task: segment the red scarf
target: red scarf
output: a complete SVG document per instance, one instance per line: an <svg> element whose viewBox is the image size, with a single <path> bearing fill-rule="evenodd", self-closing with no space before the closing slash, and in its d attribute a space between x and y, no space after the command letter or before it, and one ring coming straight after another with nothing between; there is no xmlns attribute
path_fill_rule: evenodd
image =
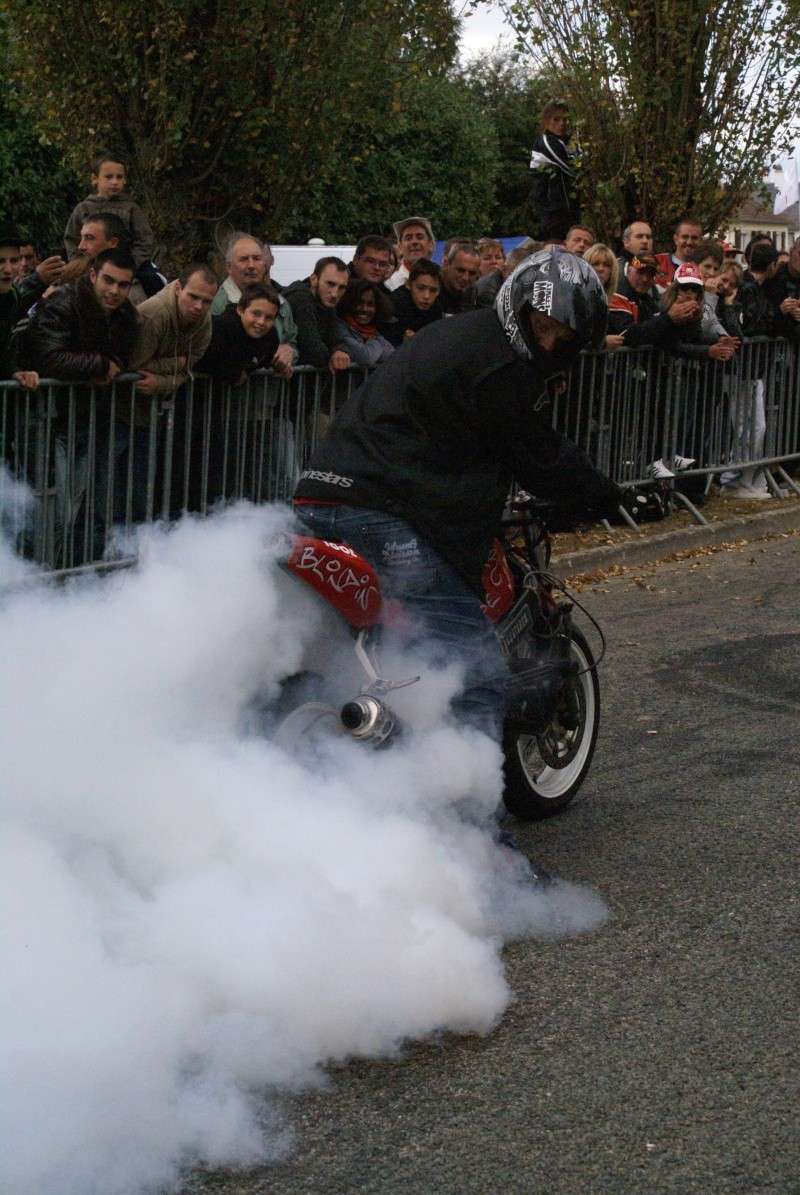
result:
<svg viewBox="0 0 800 1195"><path fill-rule="evenodd" d="M353 314L348 314L344 316L344 321L348 326L365 340L371 339L378 335L378 328L374 325L365 325L358 322Z"/></svg>

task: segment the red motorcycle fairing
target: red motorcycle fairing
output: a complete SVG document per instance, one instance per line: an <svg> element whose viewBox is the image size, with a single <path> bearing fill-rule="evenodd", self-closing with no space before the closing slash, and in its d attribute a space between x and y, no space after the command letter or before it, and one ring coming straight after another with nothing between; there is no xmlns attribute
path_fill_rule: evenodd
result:
<svg viewBox="0 0 800 1195"><path fill-rule="evenodd" d="M345 544L327 541L305 535L292 535L291 548L284 567L313 588L335 608L353 628L371 627L380 621L383 604L378 576L372 566L352 548Z"/></svg>
<svg viewBox="0 0 800 1195"><path fill-rule="evenodd" d="M483 613L490 622L495 623L499 622L512 606L516 595L514 579L504 549L499 540L494 539L490 555L483 569L481 579L486 599L482 605Z"/></svg>

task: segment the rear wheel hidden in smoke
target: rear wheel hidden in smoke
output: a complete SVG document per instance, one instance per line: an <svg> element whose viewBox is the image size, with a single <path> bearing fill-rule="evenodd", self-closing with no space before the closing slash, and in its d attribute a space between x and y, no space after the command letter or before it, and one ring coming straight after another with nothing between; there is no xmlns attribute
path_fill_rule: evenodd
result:
<svg viewBox="0 0 800 1195"><path fill-rule="evenodd" d="M503 799L508 811L522 820L539 820L560 812L572 801L587 774L594 752L599 725L600 707L599 685L593 655L585 637L574 626L570 630L570 657L578 667L578 673L559 702L553 717L539 734L528 734L507 727L503 739L505 788Z"/></svg>

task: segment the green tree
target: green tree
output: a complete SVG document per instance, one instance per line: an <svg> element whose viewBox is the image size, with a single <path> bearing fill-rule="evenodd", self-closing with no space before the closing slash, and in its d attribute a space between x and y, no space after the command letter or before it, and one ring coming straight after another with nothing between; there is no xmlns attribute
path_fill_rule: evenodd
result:
<svg viewBox="0 0 800 1195"><path fill-rule="evenodd" d="M461 79L424 71L416 63L413 70L405 63L393 85L375 91L371 104L348 126L335 154L330 157L297 209L288 230L295 239L302 240L316 234L330 241L355 239L366 232L390 232L393 221L408 213L430 216L438 235L481 236L491 225L498 157L497 140L491 119L475 104L474 95Z"/></svg>
<svg viewBox="0 0 800 1195"><path fill-rule="evenodd" d="M128 165L131 188L163 242L176 247L178 260L211 241L215 225L242 211L253 213L266 236L281 237L353 120L366 110L397 62L411 57L430 71L445 69L455 50L457 25L447 0L347 0L225 0L153 0L143 7L134 0L53 0L40 7L21 0L0 0L8 19L12 70L39 131L62 152L66 163L86 177L92 156L101 148L119 154Z"/></svg>
<svg viewBox="0 0 800 1195"><path fill-rule="evenodd" d="M534 68L550 85L552 95L569 101L585 154L581 173L585 211L605 237L614 234L631 218L646 218L663 237L676 218L690 212L707 228L715 230L758 184L769 165L788 146L790 122L796 117L800 35L796 0L620 0L503 0L501 4Z"/></svg>
<svg viewBox="0 0 800 1195"><path fill-rule="evenodd" d="M542 78L531 74L529 66L512 50L498 49L474 58L462 68L461 75L484 116L493 123L496 135L499 157L495 182L495 197L492 214L486 232L496 236L511 236L525 233L531 225L529 199L531 146L538 128L538 115L548 97L547 85Z"/></svg>
<svg viewBox="0 0 800 1195"><path fill-rule="evenodd" d="M59 245L65 221L61 213L66 204L77 202L79 196L77 178L62 165L60 154L38 136L27 113L22 109L16 87L7 83L0 94L0 221L14 223L24 235L47 247ZM9 77L8 46L5 18L0 11L0 76L6 81Z"/></svg>

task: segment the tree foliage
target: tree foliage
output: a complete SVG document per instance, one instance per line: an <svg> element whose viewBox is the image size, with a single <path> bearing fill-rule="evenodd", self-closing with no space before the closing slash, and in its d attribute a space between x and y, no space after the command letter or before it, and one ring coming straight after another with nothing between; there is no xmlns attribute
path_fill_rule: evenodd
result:
<svg viewBox="0 0 800 1195"><path fill-rule="evenodd" d="M582 181L584 209L606 236L635 217L647 219L663 236L671 222L690 211L707 228L719 228L744 197L754 190L770 163L788 146L790 122L796 117L800 34L795 0L561 0L502 0L501 4L533 66L550 86L551 94L569 101L584 150Z"/></svg>
<svg viewBox="0 0 800 1195"><path fill-rule="evenodd" d="M0 95L0 223L14 223L23 235L29 236L42 245L56 245L60 242L65 222L62 213L64 206L78 201L78 179L62 165L59 153L36 133L29 116L22 107L16 87L6 83ZM7 81L9 77L8 50L5 19L0 12L0 77Z"/></svg>
<svg viewBox="0 0 800 1195"><path fill-rule="evenodd" d="M314 234L327 239L353 240L366 231L389 232L393 221L408 213L430 216L438 236L482 234L490 225L494 200L494 185L498 167L497 139L492 121L476 105L473 94L461 79L403 66L393 84L376 92L372 103L350 123L336 149L315 179L305 200L301 199L289 227L290 236L301 241Z"/></svg>
<svg viewBox="0 0 800 1195"><path fill-rule="evenodd" d="M225 0L152 0L144 7L132 0L49 0L47 5L29 5L26 0L0 0L8 19L12 71L38 129L88 181L88 163L100 148L119 154L128 165L130 186L164 243L183 245L183 256L212 240L214 227L239 211L254 212L268 238L283 237L316 181L325 174L351 124L371 109L385 84L405 62L434 76L444 71L455 53L457 25L447 0L348 0Z"/></svg>
<svg viewBox="0 0 800 1195"><path fill-rule="evenodd" d="M461 69L461 77L472 95L474 103L494 127L497 140L498 161L495 182L493 207L485 232L494 236L512 236L525 232L530 225L529 191L531 187L529 166L532 143L537 131L537 116L548 97L547 84L541 77L532 75L528 65L520 61L517 54L507 49L496 49L490 53L475 57Z"/></svg>

